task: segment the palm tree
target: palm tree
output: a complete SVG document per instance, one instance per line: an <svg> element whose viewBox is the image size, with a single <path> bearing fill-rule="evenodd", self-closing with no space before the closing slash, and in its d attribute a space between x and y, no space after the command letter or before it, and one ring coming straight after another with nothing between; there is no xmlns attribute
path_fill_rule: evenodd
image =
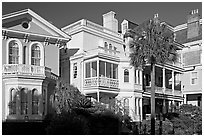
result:
<svg viewBox="0 0 204 137"><path fill-rule="evenodd" d="M172 31L170 31L165 23L161 23L159 19L158 18L158 14L156 14L156 16L152 19L146 21L132 30L128 30L124 37L129 37L133 38L129 45L131 50L130 55L130 64L134 66L136 68L140 67L144 68L146 64L150 64L151 68L151 134L155 134L155 64L165 64L165 62L173 62L177 61L178 54L177 53L177 48L174 41L174 35Z"/></svg>

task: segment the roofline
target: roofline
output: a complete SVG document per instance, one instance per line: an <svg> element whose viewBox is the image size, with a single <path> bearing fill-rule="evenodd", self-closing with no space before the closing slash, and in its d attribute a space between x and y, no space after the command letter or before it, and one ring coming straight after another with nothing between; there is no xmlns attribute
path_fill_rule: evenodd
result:
<svg viewBox="0 0 204 137"><path fill-rule="evenodd" d="M61 30L52 24L50 23L46 20L40 16L30 9L25 9L23 10L7 14L2 16L2 20L13 17L18 16L24 14L29 14L34 17L41 22L46 25L50 28L52 29L59 34L66 38L72 39L71 38L71 36L70 36L66 33Z"/></svg>
<svg viewBox="0 0 204 137"><path fill-rule="evenodd" d="M174 32L182 30L187 28L187 23L185 23L174 27ZM199 20L200 24L202 24L202 19Z"/></svg>

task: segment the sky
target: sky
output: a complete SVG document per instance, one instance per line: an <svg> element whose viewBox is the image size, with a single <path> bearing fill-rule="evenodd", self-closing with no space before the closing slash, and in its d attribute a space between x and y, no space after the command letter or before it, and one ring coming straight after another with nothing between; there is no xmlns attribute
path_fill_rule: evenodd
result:
<svg viewBox="0 0 204 137"><path fill-rule="evenodd" d="M158 13L160 19L168 23L173 26L179 25L185 23L186 23L187 17L191 10L198 9L201 17L202 17L202 2L26 2L2 2L2 15L21 10L29 8L48 21L53 23L56 27L61 28L77 21L81 19L87 19L98 24L102 25L102 15L110 11L114 11L119 22L119 24L125 19L134 22L138 24L142 23L144 21L153 17L155 13Z"/></svg>

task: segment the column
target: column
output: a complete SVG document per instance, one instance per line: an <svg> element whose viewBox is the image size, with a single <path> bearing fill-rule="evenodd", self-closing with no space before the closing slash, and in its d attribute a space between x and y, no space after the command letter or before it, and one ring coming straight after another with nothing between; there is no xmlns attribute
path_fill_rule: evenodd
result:
<svg viewBox="0 0 204 137"><path fill-rule="evenodd" d="M139 113L139 107L138 98L136 98L136 114L138 117Z"/></svg>
<svg viewBox="0 0 204 137"><path fill-rule="evenodd" d="M162 72L163 76L163 93L165 93L166 86L165 83L165 79L166 81L165 76L165 68L162 68L163 74Z"/></svg>
<svg viewBox="0 0 204 137"><path fill-rule="evenodd" d="M97 60L97 86L101 85L99 83L99 60Z"/></svg>
<svg viewBox="0 0 204 137"><path fill-rule="evenodd" d="M99 90L98 92L97 90L97 102L101 101L100 100Z"/></svg>
<svg viewBox="0 0 204 137"><path fill-rule="evenodd" d="M174 75L174 71L172 69L172 92L174 96L174 86L175 82L174 79L175 79Z"/></svg>
<svg viewBox="0 0 204 137"><path fill-rule="evenodd" d="M142 121L142 113L143 115L142 111L143 113L142 106L142 99L141 97L139 103L140 101L140 121Z"/></svg>
<svg viewBox="0 0 204 137"><path fill-rule="evenodd" d="M143 77L142 76L142 72L143 74L142 70L139 71L140 73L139 72L140 76L140 85L144 84L142 82Z"/></svg>

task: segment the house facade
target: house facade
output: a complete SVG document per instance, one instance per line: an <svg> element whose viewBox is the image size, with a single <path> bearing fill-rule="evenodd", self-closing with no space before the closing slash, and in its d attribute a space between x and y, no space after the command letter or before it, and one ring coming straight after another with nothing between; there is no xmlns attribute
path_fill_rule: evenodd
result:
<svg viewBox="0 0 204 137"><path fill-rule="evenodd" d="M76 22L62 28L63 31L72 36L72 39L69 43L69 49L62 49L60 52L61 76L64 81L69 84L72 84L78 88L81 92L87 96L91 96L94 100L102 102L108 106L116 99L117 104L123 112L129 115L133 121L140 121L150 114L150 80L150 66L147 66L145 70L137 69L130 65L130 60L129 56L130 52L129 43L131 39L130 37L124 39L123 36L127 29L133 28L138 25L125 19L121 24L121 28L122 32L118 33L118 22L116 18L116 14L112 11L111 11L103 15L103 26L99 25L85 19ZM156 92L156 111L158 114L164 111L170 111L171 106L175 103L178 107L183 101L183 95L181 89L181 75L183 70L182 67L181 62L174 64L167 63L167 64L163 66L157 63L156 70L156 85L157 83ZM184 45L178 44L178 52L182 49ZM146 79L142 79L144 75Z"/></svg>
<svg viewBox="0 0 204 137"><path fill-rule="evenodd" d="M182 76L182 88L185 100L184 101L185 104L190 104L198 106L202 106L202 20L199 15L198 10L192 10L187 17L187 22L183 24L176 26L174 29L176 36L176 41L185 45L185 48L183 48L182 53L182 59L183 67L185 70L183 75Z"/></svg>
<svg viewBox="0 0 204 137"><path fill-rule="evenodd" d="M66 46L71 37L29 9L24 10L8 14L2 16L2 117L3 121L10 120L20 120L24 121L43 120L46 114L50 113L51 110L49 102L49 97L53 92L55 88L56 82L59 76L59 48Z"/></svg>

